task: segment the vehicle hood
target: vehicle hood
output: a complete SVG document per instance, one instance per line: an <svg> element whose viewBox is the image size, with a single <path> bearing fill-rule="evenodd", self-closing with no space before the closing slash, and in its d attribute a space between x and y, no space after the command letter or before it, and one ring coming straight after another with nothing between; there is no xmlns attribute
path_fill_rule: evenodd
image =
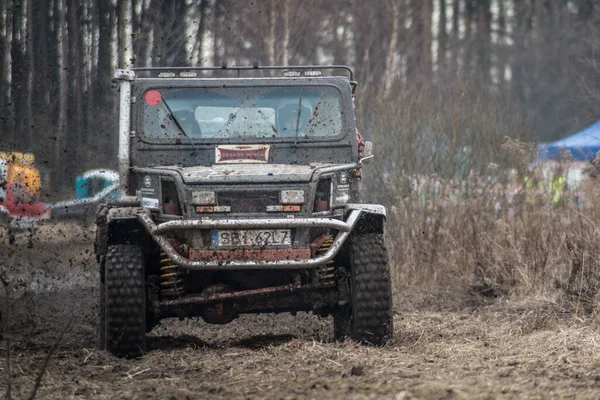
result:
<svg viewBox="0 0 600 400"><path fill-rule="evenodd" d="M333 165L329 163L317 163L319 164L301 165L277 164L224 164L209 166L181 167L171 166L159 167L161 168L178 171L186 184L203 183L220 183L224 182L241 183L299 182L309 182L315 170L321 167Z"/></svg>

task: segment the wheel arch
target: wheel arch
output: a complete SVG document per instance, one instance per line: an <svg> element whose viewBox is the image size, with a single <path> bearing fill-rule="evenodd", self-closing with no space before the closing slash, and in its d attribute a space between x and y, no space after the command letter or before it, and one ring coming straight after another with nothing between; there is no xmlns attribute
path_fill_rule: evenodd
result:
<svg viewBox="0 0 600 400"><path fill-rule="evenodd" d="M152 239L141 222L137 218L133 212L128 215L124 213L128 209L112 209L104 208L99 210L96 221L97 227L95 246L95 251L99 262L103 259L110 245L125 244L138 245L146 249ZM121 215L115 217L115 210L119 210Z"/></svg>
<svg viewBox="0 0 600 400"><path fill-rule="evenodd" d="M356 234L360 234L375 233L379 233L383 234L384 232L386 220L386 211L384 206L371 204L349 204L347 207L347 211L354 210L360 210L361 214L354 228Z"/></svg>

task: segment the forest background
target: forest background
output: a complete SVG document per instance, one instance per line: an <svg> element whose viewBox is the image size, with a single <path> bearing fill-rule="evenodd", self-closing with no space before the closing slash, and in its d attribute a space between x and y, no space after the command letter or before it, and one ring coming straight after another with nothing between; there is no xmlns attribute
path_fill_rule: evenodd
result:
<svg viewBox="0 0 600 400"><path fill-rule="evenodd" d="M251 65L255 60L264 65L343 64L353 66L359 83L357 109L361 131L377 144L399 141L398 127L376 126L388 109L408 110L420 95L422 108L445 112L461 100L461 113L482 106L477 112L501 112L520 124L518 128L500 118L494 118L499 137L520 137L530 141L550 141L577 131L598 118L596 95L598 90L597 51L599 5L596 0L345 0L265 0L257 1L211 0L0 0L0 148L33 152L44 175L49 197L71 189L74 176L91 167L116 167L116 88L111 81L115 68L135 66L242 65ZM423 114L417 120L417 136L427 135L432 128ZM402 159L402 145L388 154L391 159ZM487 132L474 132L485 141ZM471 146L474 129L465 144ZM464 152L464 143L455 148Z"/></svg>

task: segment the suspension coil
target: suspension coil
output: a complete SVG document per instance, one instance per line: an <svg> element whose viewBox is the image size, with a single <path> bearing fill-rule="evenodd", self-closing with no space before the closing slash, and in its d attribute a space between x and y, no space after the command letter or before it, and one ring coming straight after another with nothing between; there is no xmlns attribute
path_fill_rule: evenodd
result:
<svg viewBox="0 0 600 400"><path fill-rule="evenodd" d="M184 287L184 274L180 267L171 260L166 254L161 252L160 261L160 293L164 296L177 296L183 294L185 290Z"/></svg>
<svg viewBox="0 0 600 400"><path fill-rule="evenodd" d="M333 260L330 260L328 263L321 266L317 269L317 273L318 277L320 283L327 284L335 284L335 269ZM314 253L318 256L325 254L330 248L333 242L333 237L329 235Z"/></svg>

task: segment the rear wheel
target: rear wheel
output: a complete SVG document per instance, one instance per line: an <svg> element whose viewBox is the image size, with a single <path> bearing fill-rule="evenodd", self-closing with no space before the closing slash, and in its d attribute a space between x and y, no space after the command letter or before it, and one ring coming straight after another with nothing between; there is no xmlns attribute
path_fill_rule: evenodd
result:
<svg viewBox="0 0 600 400"><path fill-rule="evenodd" d="M350 265L351 271L350 284L351 290L349 307L339 310L334 319L334 335L337 340L347 337L360 342L378 345L382 345L388 342L393 336L393 326L392 303L390 274L383 234L357 234L351 237L350 248Z"/></svg>
<svg viewBox="0 0 600 400"><path fill-rule="evenodd" d="M108 247L104 264L104 278L101 282L100 317L100 333L101 347L117 356L124 357L137 357L141 356L146 346L146 304L144 260L140 246L119 244Z"/></svg>

